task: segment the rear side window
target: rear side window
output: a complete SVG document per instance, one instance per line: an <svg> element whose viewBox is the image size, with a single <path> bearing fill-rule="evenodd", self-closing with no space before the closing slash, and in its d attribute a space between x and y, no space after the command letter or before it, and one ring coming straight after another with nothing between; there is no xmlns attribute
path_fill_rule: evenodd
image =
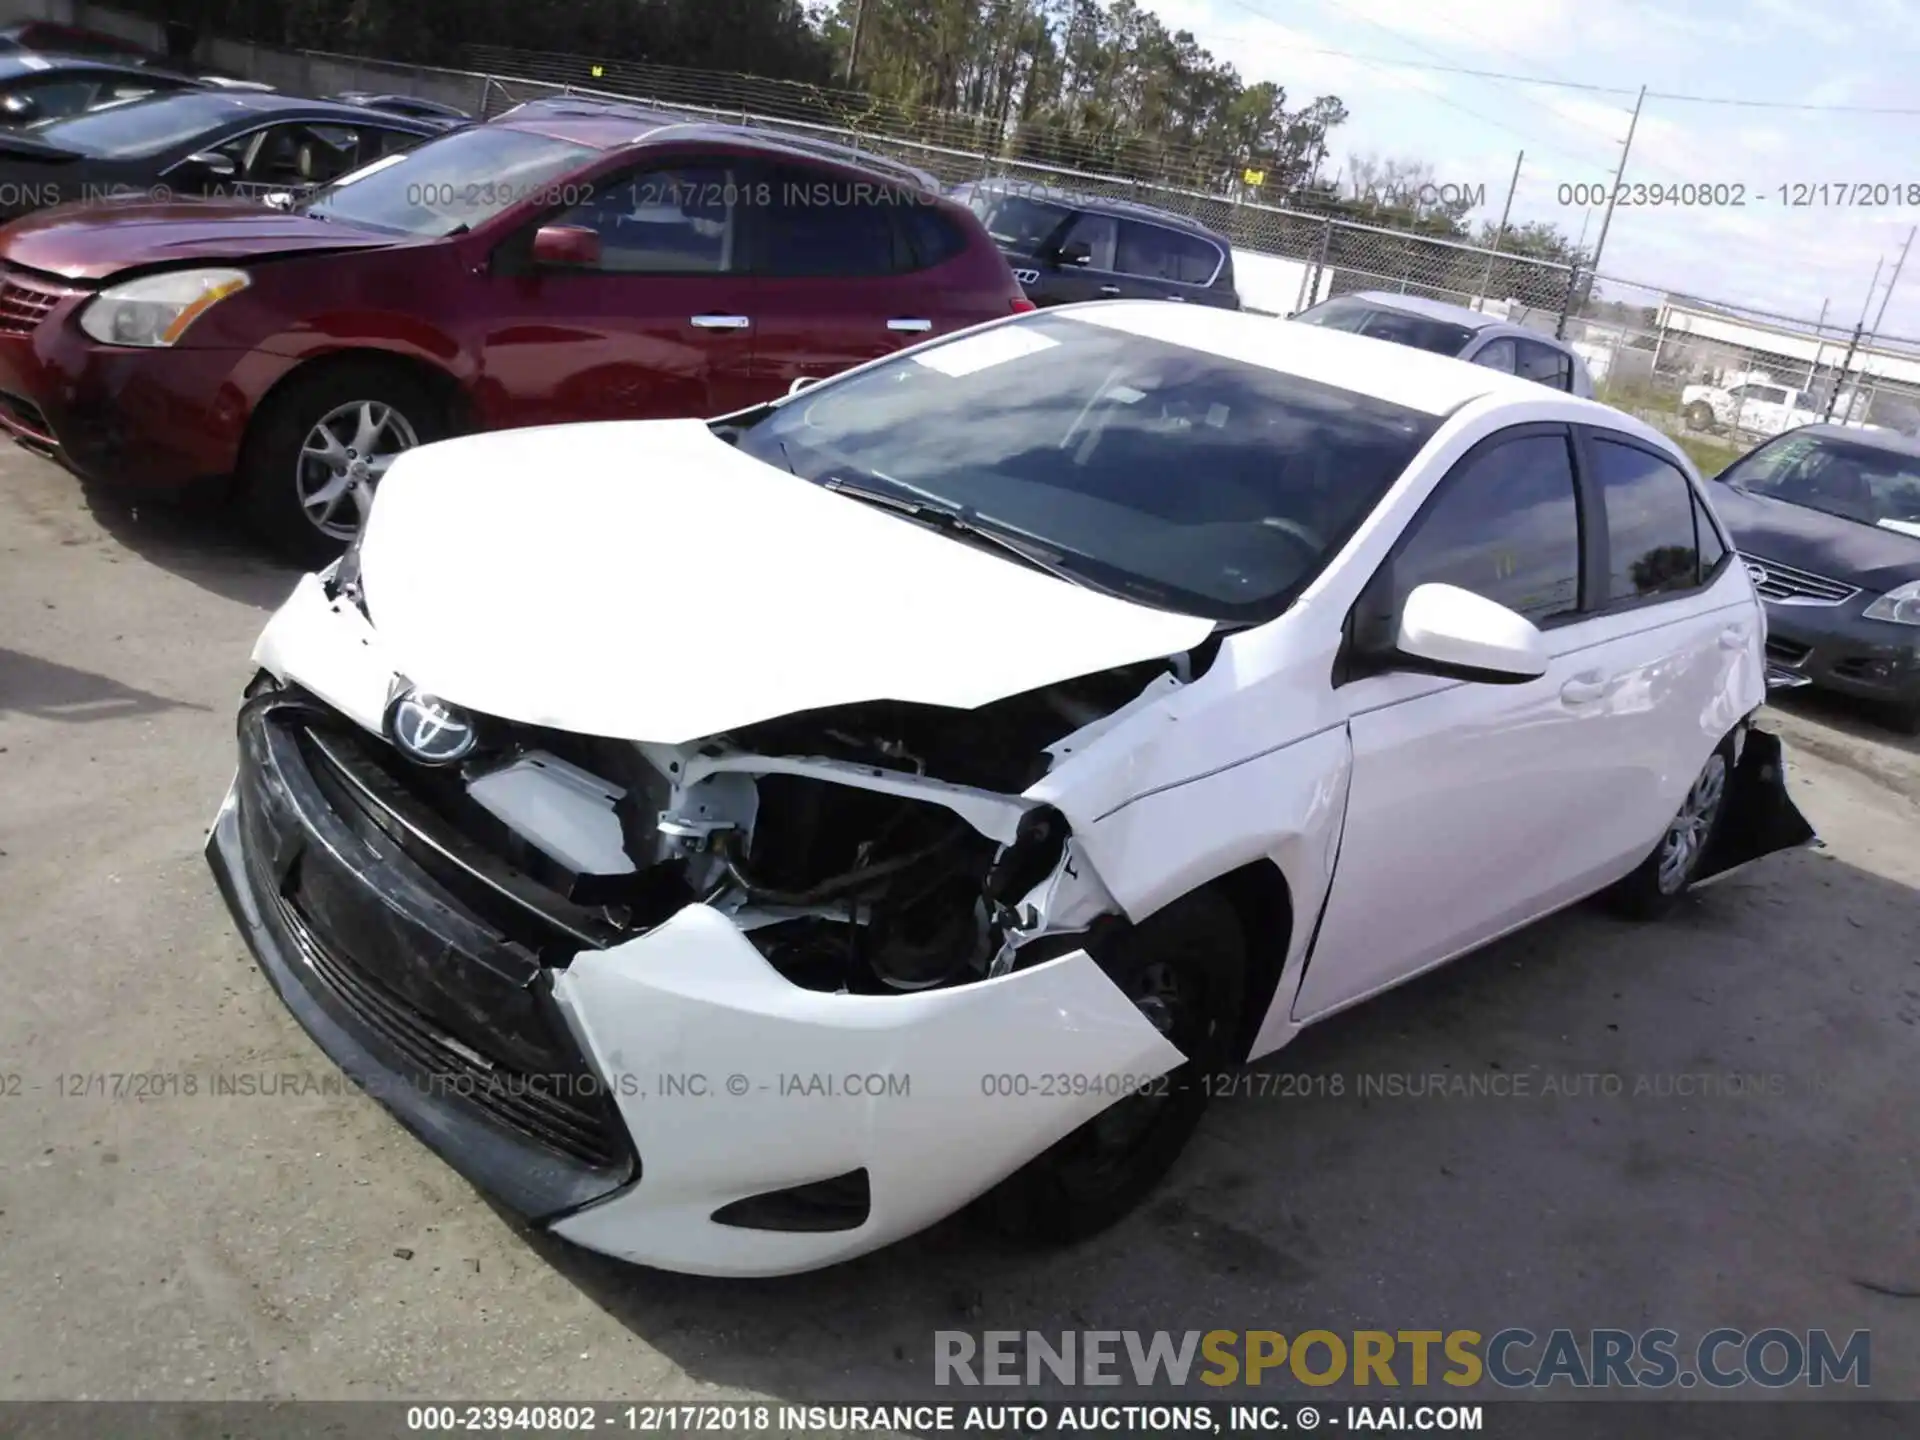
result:
<svg viewBox="0 0 1920 1440"><path fill-rule="evenodd" d="M1573 374L1571 358L1567 353L1540 342L1519 339L1516 343L1517 353L1515 371L1520 377L1564 391L1572 391Z"/></svg>
<svg viewBox="0 0 1920 1440"><path fill-rule="evenodd" d="M1116 270L1126 274L1193 285L1205 285L1211 282L1221 263L1221 253L1215 245L1203 238L1144 222L1126 221L1120 225Z"/></svg>
<svg viewBox="0 0 1920 1440"><path fill-rule="evenodd" d="M1688 590L1699 585L1702 575L1702 560L1696 530L1696 503L1690 483L1677 467L1638 447L1596 438L1593 447L1596 477L1600 486L1609 539L1609 601L1619 601Z"/></svg>
<svg viewBox="0 0 1920 1440"><path fill-rule="evenodd" d="M758 211L763 237L761 273L787 277L846 277L887 275L908 267L895 228L895 213L916 204L917 197L905 188L792 165L773 169L770 203Z"/></svg>
<svg viewBox="0 0 1920 1440"><path fill-rule="evenodd" d="M1446 321L1388 308L1375 308L1359 329L1361 334L1449 356L1460 356L1475 333L1466 327Z"/></svg>
<svg viewBox="0 0 1920 1440"><path fill-rule="evenodd" d="M1447 583L1491 599L1539 623L1579 609L1581 539L1573 464L1566 435L1546 433L1515 437L1474 453L1448 476L1429 508L1415 521L1404 547L1393 561L1393 614L1414 588L1425 583Z"/></svg>

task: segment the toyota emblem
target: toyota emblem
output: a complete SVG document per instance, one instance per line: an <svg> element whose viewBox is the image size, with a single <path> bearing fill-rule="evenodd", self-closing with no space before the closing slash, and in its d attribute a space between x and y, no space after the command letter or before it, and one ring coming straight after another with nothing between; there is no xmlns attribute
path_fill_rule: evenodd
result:
<svg viewBox="0 0 1920 1440"><path fill-rule="evenodd" d="M416 689L405 691L396 701L389 711L388 728L392 741L401 752L417 763L434 766L453 764L466 757L476 745L477 732L471 716L462 709Z"/></svg>

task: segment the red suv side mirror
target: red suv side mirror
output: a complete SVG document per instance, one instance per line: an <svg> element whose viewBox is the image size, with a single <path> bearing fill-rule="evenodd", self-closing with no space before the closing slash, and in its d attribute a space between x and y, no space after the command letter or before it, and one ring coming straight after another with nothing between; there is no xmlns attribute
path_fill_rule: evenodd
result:
<svg viewBox="0 0 1920 1440"><path fill-rule="evenodd" d="M532 241L531 258L536 264L575 267L592 267L599 263L601 256L601 242L597 231L583 227L554 225L542 227L536 231Z"/></svg>

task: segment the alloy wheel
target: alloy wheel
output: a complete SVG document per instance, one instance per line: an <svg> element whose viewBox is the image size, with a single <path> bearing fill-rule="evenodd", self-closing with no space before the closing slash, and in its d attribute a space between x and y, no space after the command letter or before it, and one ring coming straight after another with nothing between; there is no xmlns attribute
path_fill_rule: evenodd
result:
<svg viewBox="0 0 1920 1440"><path fill-rule="evenodd" d="M1676 894L1693 873L1709 839L1725 793L1727 766L1724 756L1716 751L1694 783L1662 842L1657 873L1658 885L1662 894Z"/></svg>
<svg viewBox="0 0 1920 1440"><path fill-rule="evenodd" d="M374 487L397 455L418 444L416 432L406 417L388 403L360 399L334 407L313 426L303 442L296 464L296 493L308 521L320 532L337 540L349 540L359 531L371 506Z"/></svg>

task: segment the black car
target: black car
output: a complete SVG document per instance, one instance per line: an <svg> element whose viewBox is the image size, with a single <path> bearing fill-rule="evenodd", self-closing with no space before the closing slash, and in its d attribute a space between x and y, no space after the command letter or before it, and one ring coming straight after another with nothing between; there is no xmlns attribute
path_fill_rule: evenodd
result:
<svg viewBox="0 0 1920 1440"><path fill-rule="evenodd" d="M362 91L347 91L330 97L338 101L417 118L463 121L473 118L469 113L449 104L411 95L378 93Z"/></svg>
<svg viewBox="0 0 1920 1440"><path fill-rule="evenodd" d="M41 120L51 120L150 95L203 88L206 82L194 77L140 65L83 57L18 51L0 54L0 125L17 127Z"/></svg>
<svg viewBox="0 0 1920 1440"><path fill-rule="evenodd" d="M1715 507L1729 528L1768 611L1768 661L1821 687L1886 704L1906 729L1920 731L1920 442L1894 432L1817 424L1787 432L1750 452L1716 477Z"/></svg>
<svg viewBox="0 0 1920 1440"><path fill-rule="evenodd" d="M1066 193L1003 180L967 183L952 191L953 197L971 208L1001 249L1030 299L1041 307L1108 298L1168 299L1239 309L1230 243L1222 236L1185 217L1135 203Z"/></svg>
<svg viewBox="0 0 1920 1440"><path fill-rule="evenodd" d="M263 195L274 190L300 190L329 182L384 155L406 149L449 128L446 122L405 117L359 107L262 92L208 89L154 96L0 132L0 221L56 203L135 195Z"/></svg>

